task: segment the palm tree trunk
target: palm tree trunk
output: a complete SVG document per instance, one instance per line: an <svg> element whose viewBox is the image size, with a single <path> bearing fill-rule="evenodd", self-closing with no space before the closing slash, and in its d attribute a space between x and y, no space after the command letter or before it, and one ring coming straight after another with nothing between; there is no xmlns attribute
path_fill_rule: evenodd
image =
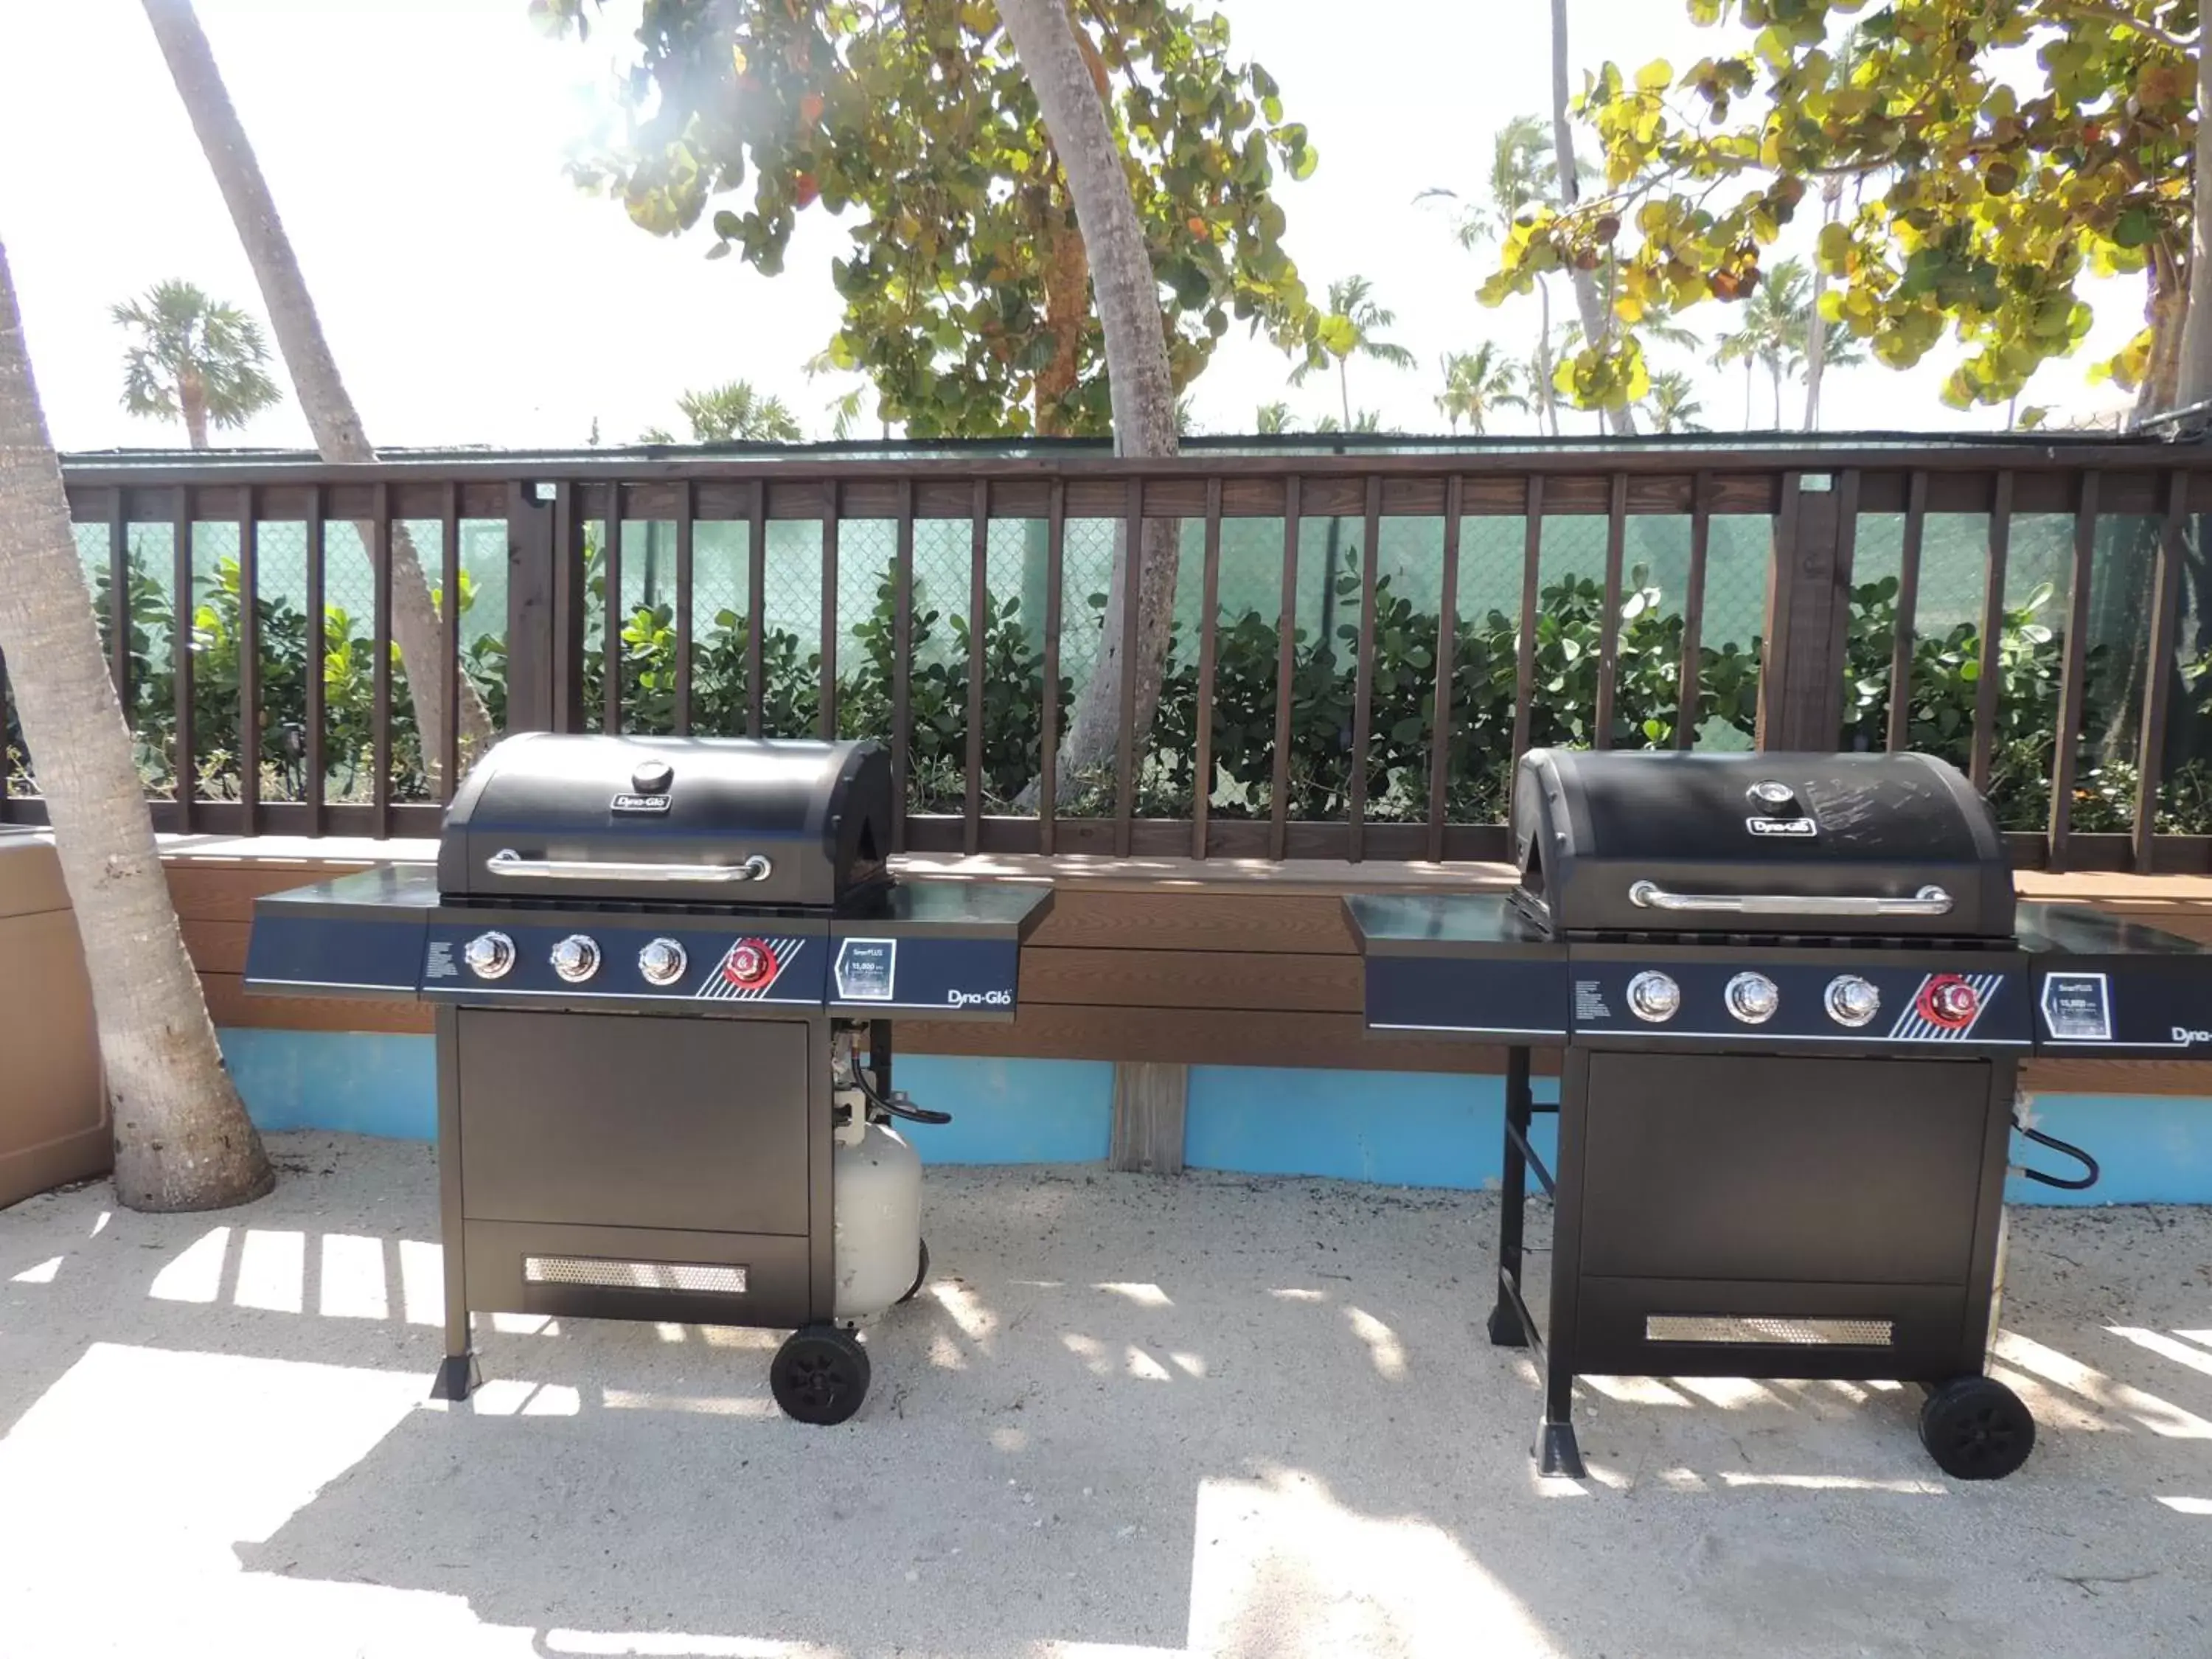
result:
<svg viewBox="0 0 2212 1659"><path fill-rule="evenodd" d="M1753 404L1755 388L1755 375L1756 360L1754 356L1746 356L1747 374L1746 407L1744 427L1746 431L1753 430L1755 418Z"/></svg>
<svg viewBox="0 0 2212 1659"><path fill-rule="evenodd" d="M1561 205L1571 208L1577 201L1579 192L1570 118L1566 0L1550 0L1554 164ZM1586 344L1595 349L1610 338L1610 312L1598 293L1594 272L1575 270L1571 276ZM1632 435L1636 429L1631 412L1625 408L1603 410L1601 419L1614 435Z"/></svg>
<svg viewBox="0 0 2212 1659"><path fill-rule="evenodd" d="M1540 307L1540 333L1537 347L1540 433L1548 429L1551 436L1558 436L1557 423L1551 380L1550 343L1551 337L1548 283L1540 275L1536 280Z"/></svg>
<svg viewBox="0 0 2212 1659"><path fill-rule="evenodd" d="M2175 405L2181 408L2212 399L2212 119L2200 119L2194 141L2194 184L2191 244L2174 391ZM2212 22L2200 22L2197 69L2199 110L2212 112L2212 60L2204 49L2212 43Z"/></svg>
<svg viewBox="0 0 2212 1659"><path fill-rule="evenodd" d="M1129 457L1171 457L1177 450L1174 388L1167 355L1158 288L1098 84L1063 0L1000 0L1000 12L1035 94L1083 231L1104 338L1116 454ZM1180 543L1178 521L1149 518L1143 522L1136 600L1136 662L1124 663L1119 622L1128 602L1130 561L1125 531L1120 533L1104 615L1108 621L1095 669L1072 711L1055 775L1062 799L1071 797L1116 757L1124 673L1134 672L1134 734L1139 750L1153 718L1170 636Z"/></svg>
<svg viewBox="0 0 2212 1659"><path fill-rule="evenodd" d="M187 431L189 447L195 451L204 451L210 447L209 416L204 393L191 378L180 380L179 389L179 404Z"/></svg>
<svg viewBox="0 0 2212 1659"><path fill-rule="evenodd" d="M335 464L374 461L376 456L337 370L295 253L190 0L143 0L147 15L252 264L289 374L323 461ZM435 787L445 709L441 668L447 635L409 532L395 523L392 541L392 634L399 651L422 739L426 773ZM459 730L464 763L489 746L494 736L487 710L466 675L459 677ZM372 527L363 525L363 546L372 546ZM453 614L459 596L448 595L446 608Z"/></svg>
<svg viewBox="0 0 2212 1659"><path fill-rule="evenodd" d="M1340 375L1341 416L1344 432L1350 433L1352 424L1348 394L1348 354L1338 359Z"/></svg>
<svg viewBox="0 0 2212 1659"><path fill-rule="evenodd" d="M1778 356L1770 366L1773 398L1773 429L1778 433L1782 429L1782 406L1783 374Z"/></svg>
<svg viewBox="0 0 2212 1659"><path fill-rule="evenodd" d="M197 975L182 943L118 697L106 665L58 468L40 407L3 248L0 249L0 649L18 669L13 688L21 729L48 811L93 988L103 1069L117 1142L115 1182L119 1201L137 1210L203 1209L243 1202L266 1193L274 1180L261 1145L225 1071Z"/></svg>
<svg viewBox="0 0 2212 1659"><path fill-rule="evenodd" d="M1826 324L1820 306L1826 286L1826 272L1816 255L1812 264L1811 294L1807 323L1805 430L1819 430L1820 392L1824 369ZM1833 222L1838 215L1842 186L1841 176L1829 176L1822 184L1822 225Z"/></svg>

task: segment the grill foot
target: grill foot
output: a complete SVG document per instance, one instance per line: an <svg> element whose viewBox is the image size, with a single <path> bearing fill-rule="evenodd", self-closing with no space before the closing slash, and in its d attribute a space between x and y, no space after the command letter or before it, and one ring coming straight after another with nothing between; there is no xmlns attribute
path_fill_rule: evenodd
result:
<svg viewBox="0 0 2212 1659"><path fill-rule="evenodd" d="M1575 1431L1571 1423L1546 1421L1540 1427L1536 1453L1541 1476L1580 1480L1585 1478L1586 1471L1579 1449Z"/></svg>
<svg viewBox="0 0 2212 1659"><path fill-rule="evenodd" d="M1492 1346L1518 1349L1527 1348L1528 1342L1518 1313L1507 1300L1502 1297L1488 1316L1486 1326L1488 1339Z"/></svg>
<svg viewBox="0 0 2212 1659"><path fill-rule="evenodd" d="M482 1382L475 1354L470 1353L444 1358L441 1364L433 1384L430 1398L458 1402L465 1401Z"/></svg>

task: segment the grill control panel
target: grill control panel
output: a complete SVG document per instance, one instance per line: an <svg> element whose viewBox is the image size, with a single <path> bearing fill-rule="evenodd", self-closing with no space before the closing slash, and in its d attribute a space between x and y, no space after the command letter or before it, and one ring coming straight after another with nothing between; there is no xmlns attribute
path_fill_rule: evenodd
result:
<svg viewBox="0 0 2212 1659"><path fill-rule="evenodd" d="M421 937L420 994L428 1000L477 1004L659 1007L676 1003L702 1012L833 1010L844 1017L880 1018L896 1013L925 1013L935 1018L1006 1018L1015 1011L1019 945L1012 938L987 939L873 927L866 937L833 932L817 919L763 914L699 925L696 918L589 916L579 913L534 921L507 913L494 926L463 916L433 921Z"/></svg>
<svg viewBox="0 0 2212 1659"><path fill-rule="evenodd" d="M1863 963L1844 969L1812 961L1747 961L1717 951L1712 962L1679 958L1660 966L1640 961L1594 959L1577 951L1570 955L1571 1029L1577 1036L1616 1035L1641 1041L1697 1038L1923 1044L1953 1042L2024 1048L2028 1041L2028 1000L2021 973L2008 963L1985 970Z"/></svg>

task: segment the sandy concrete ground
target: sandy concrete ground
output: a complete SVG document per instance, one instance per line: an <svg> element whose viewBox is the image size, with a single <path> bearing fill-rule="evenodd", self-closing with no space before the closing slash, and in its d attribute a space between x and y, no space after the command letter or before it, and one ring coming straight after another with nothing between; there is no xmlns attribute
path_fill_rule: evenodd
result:
<svg viewBox="0 0 2212 1659"><path fill-rule="evenodd" d="M769 1401L762 1333L504 1320L482 1340L489 1385L465 1407L425 1403L440 1319L432 1156L416 1146L301 1134L275 1138L288 1176L270 1200L221 1218L146 1218L116 1211L100 1186L0 1212L0 1656L17 1659L85 1654L705 1656L1351 1656L2202 1655L2212 1652L2212 1211L2031 1212L2015 1214L2003 1372L2036 1406L2044 1442L2023 1473L1998 1486L1954 1486L1927 1463L1911 1430L1917 1393L1818 1384L1613 1382L1586 1389L1579 1407L1590 1481L1540 1483L1526 1455L1537 1406L1528 1363L1480 1340L1493 1200L1329 1183L1194 1176L1174 1182L1060 1168L932 1174L927 1210L936 1271L924 1298L871 1331L876 1389L854 1424L825 1432L782 1420Z"/></svg>

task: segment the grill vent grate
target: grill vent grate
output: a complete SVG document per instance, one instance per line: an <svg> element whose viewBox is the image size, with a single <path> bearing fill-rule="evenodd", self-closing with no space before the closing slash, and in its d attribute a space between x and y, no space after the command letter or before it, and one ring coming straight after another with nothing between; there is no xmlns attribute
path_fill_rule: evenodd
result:
<svg viewBox="0 0 2212 1659"><path fill-rule="evenodd" d="M1892 1321L1808 1317L1677 1315L1646 1316L1645 1340L1653 1342L1759 1345L1887 1347L1895 1344Z"/></svg>
<svg viewBox="0 0 2212 1659"><path fill-rule="evenodd" d="M525 1257L525 1279L532 1284L666 1291L744 1294L748 1289L748 1269L743 1265L623 1261L580 1257L532 1255Z"/></svg>

